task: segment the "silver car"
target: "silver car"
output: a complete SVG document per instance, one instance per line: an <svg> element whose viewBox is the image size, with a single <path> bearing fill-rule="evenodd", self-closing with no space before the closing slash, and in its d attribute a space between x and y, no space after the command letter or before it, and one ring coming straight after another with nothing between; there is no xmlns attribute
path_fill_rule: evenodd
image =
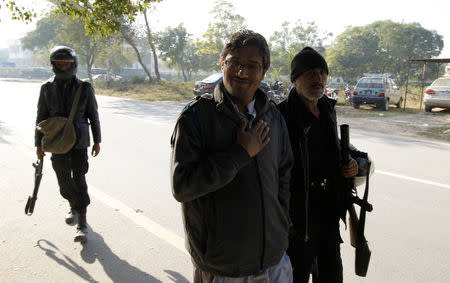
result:
<svg viewBox="0 0 450 283"><path fill-rule="evenodd" d="M358 109L360 105L364 104L375 105L385 111L389 110L389 104L393 104L400 108L402 101L402 94L400 89L394 81L393 79L383 76L372 76L370 77L362 77L357 83L351 97L352 104L355 109Z"/></svg>
<svg viewBox="0 0 450 283"><path fill-rule="evenodd" d="M431 112L434 107L446 108L450 108L450 76L446 76L436 79L425 91L424 98L425 112Z"/></svg>

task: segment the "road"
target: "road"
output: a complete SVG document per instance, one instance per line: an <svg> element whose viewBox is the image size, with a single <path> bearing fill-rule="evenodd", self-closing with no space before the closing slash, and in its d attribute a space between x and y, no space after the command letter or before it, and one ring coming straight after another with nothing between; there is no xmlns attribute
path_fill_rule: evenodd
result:
<svg viewBox="0 0 450 283"><path fill-rule="evenodd" d="M169 162L170 151L169 140L176 119L183 106L175 103L156 103L97 96L102 125L103 141L100 156L90 159L90 170L87 176L92 203L88 208L89 242L83 246L72 241L76 226L65 225L63 218L69 207L60 196L49 157L45 158L44 173L34 214L30 217L24 214L25 203L33 188L33 170L31 163L35 161L33 140L36 105L40 84L32 83L0 81L0 199L1 215L0 226L0 282L192 282L192 265L184 247L184 237L179 204L173 198L170 191ZM348 233L341 224L344 243L341 247L344 266L344 282L447 282L450 277L450 215L448 207L450 201L449 144L352 130L351 141L361 150L369 152L375 162L376 170L371 180L370 198L375 210L367 216L366 233L372 253L370 267L366 278L358 278L353 271L354 250L348 243Z"/></svg>

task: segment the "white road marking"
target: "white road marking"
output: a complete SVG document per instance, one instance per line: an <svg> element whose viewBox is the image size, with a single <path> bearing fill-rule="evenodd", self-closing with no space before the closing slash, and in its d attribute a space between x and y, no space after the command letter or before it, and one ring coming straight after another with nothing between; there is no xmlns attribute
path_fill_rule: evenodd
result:
<svg viewBox="0 0 450 283"><path fill-rule="evenodd" d="M123 215L127 217L134 222L156 236L165 241L179 250L186 254L188 254L185 248L184 239L143 215L139 213L136 213L136 211L126 205L122 202L111 197L95 187L89 184L89 194L93 196L109 207L116 209Z"/></svg>
<svg viewBox="0 0 450 283"><path fill-rule="evenodd" d="M89 190L89 194L96 198L106 205L114 209L118 209L120 213L127 217L138 225L139 225L148 231L176 248L182 252L189 255L185 248L185 243L183 238L168 230L159 224L153 221L144 215L140 214L120 201L113 198L103 192L90 184L88 184ZM441 188L450 189L450 185L407 176L388 172L380 170L375 170L376 173L398 178L416 182L439 187ZM24 150L28 156L33 156L30 151Z"/></svg>
<svg viewBox="0 0 450 283"><path fill-rule="evenodd" d="M185 243L184 238L181 237L148 218L132 209L122 202L113 198L100 190L96 187L88 183L89 190L89 194L108 206L119 211L123 215L127 217L135 223L154 235L158 237L171 245L187 255L189 255L185 248ZM30 150L22 149L25 154L31 158L29 159L35 158L35 154ZM47 157L52 154L47 153Z"/></svg>
<svg viewBox="0 0 450 283"><path fill-rule="evenodd" d="M376 173L387 175L389 176L403 179L416 182L425 184L439 187L443 188L450 189L450 185L446 184L439 183L422 179L416 178L398 174L396 174L384 171L379 170L375 170Z"/></svg>

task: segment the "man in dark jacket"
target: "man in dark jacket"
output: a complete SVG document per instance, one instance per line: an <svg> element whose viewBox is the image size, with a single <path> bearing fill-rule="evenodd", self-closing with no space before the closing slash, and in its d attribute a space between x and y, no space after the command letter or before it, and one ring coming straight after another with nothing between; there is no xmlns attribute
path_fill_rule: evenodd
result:
<svg viewBox="0 0 450 283"><path fill-rule="evenodd" d="M223 79L216 87L213 96L202 97L190 103L181 114L175 127L171 142L173 150L171 162L173 195L182 205L187 247L194 264L194 282L260 282L292 282L292 271L289 258L285 252L288 246L289 208L289 178L293 160L288 135L282 115L258 87L271 63L267 42L260 34L247 30L235 33L223 50L221 60Z"/></svg>
<svg viewBox="0 0 450 283"><path fill-rule="evenodd" d="M64 154L51 154L52 165L57 177L61 195L69 201L70 209L65 218L66 224L72 224L77 218L77 229L74 241L85 242L87 233L86 210L90 202L85 175L88 171L88 158L87 149L90 145L89 126L90 122L94 143L91 154L96 157L100 151L101 134L99 117L97 109L97 104L93 89L90 83L81 81L76 77L77 65L77 57L71 48L64 46L57 46L51 50L50 59L55 77L44 83L41 87L37 112L36 124L50 117L68 117L71 110L73 101L78 88L81 88L80 97L73 122L75 126L77 139L76 143L70 151ZM45 154L41 148L42 133L36 130L35 137L36 152L39 159L43 158Z"/></svg>
<svg viewBox="0 0 450 283"><path fill-rule="evenodd" d="M339 232L339 219L345 216L345 197L338 184L341 177L349 178L356 175L358 171L357 163L352 158L349 164L341 164L339 141L337 131L336 113L334 107L336 102L323 95L328 75L328 66L323 57L312 48L306 47L295 56L291 63L291 81L295 87L290 91L288 99L279 104L279 108L286 119L295 162L290 185L291 193L290 214L293 224L290 234L290 239L288 253L292 261L294 277L294 282L308 282L311 272L313 276L313 282L342 282L342 264L339 245L342 241Z"/></svg>

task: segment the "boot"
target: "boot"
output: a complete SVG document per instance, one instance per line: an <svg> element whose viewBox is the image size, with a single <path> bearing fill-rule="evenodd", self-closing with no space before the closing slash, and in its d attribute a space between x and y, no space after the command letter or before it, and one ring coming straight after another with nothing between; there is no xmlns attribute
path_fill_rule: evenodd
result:
<svg viewBox="0 0 450 283"><path fill-rule="evenodd" d="M78 223L75 237L74 238L74 242L79 242L83 244L83 243L87 242L87 228L86 217L86 213L80 213L78 219Z"/></svg>
<svg viewBox="0 0 450 283"><path fill-rule="evenodd" d="M77 218L78 214L75 210L71 209L70 210L67 214L66 213L65 220L66 224L72 224Z"/></svg>

